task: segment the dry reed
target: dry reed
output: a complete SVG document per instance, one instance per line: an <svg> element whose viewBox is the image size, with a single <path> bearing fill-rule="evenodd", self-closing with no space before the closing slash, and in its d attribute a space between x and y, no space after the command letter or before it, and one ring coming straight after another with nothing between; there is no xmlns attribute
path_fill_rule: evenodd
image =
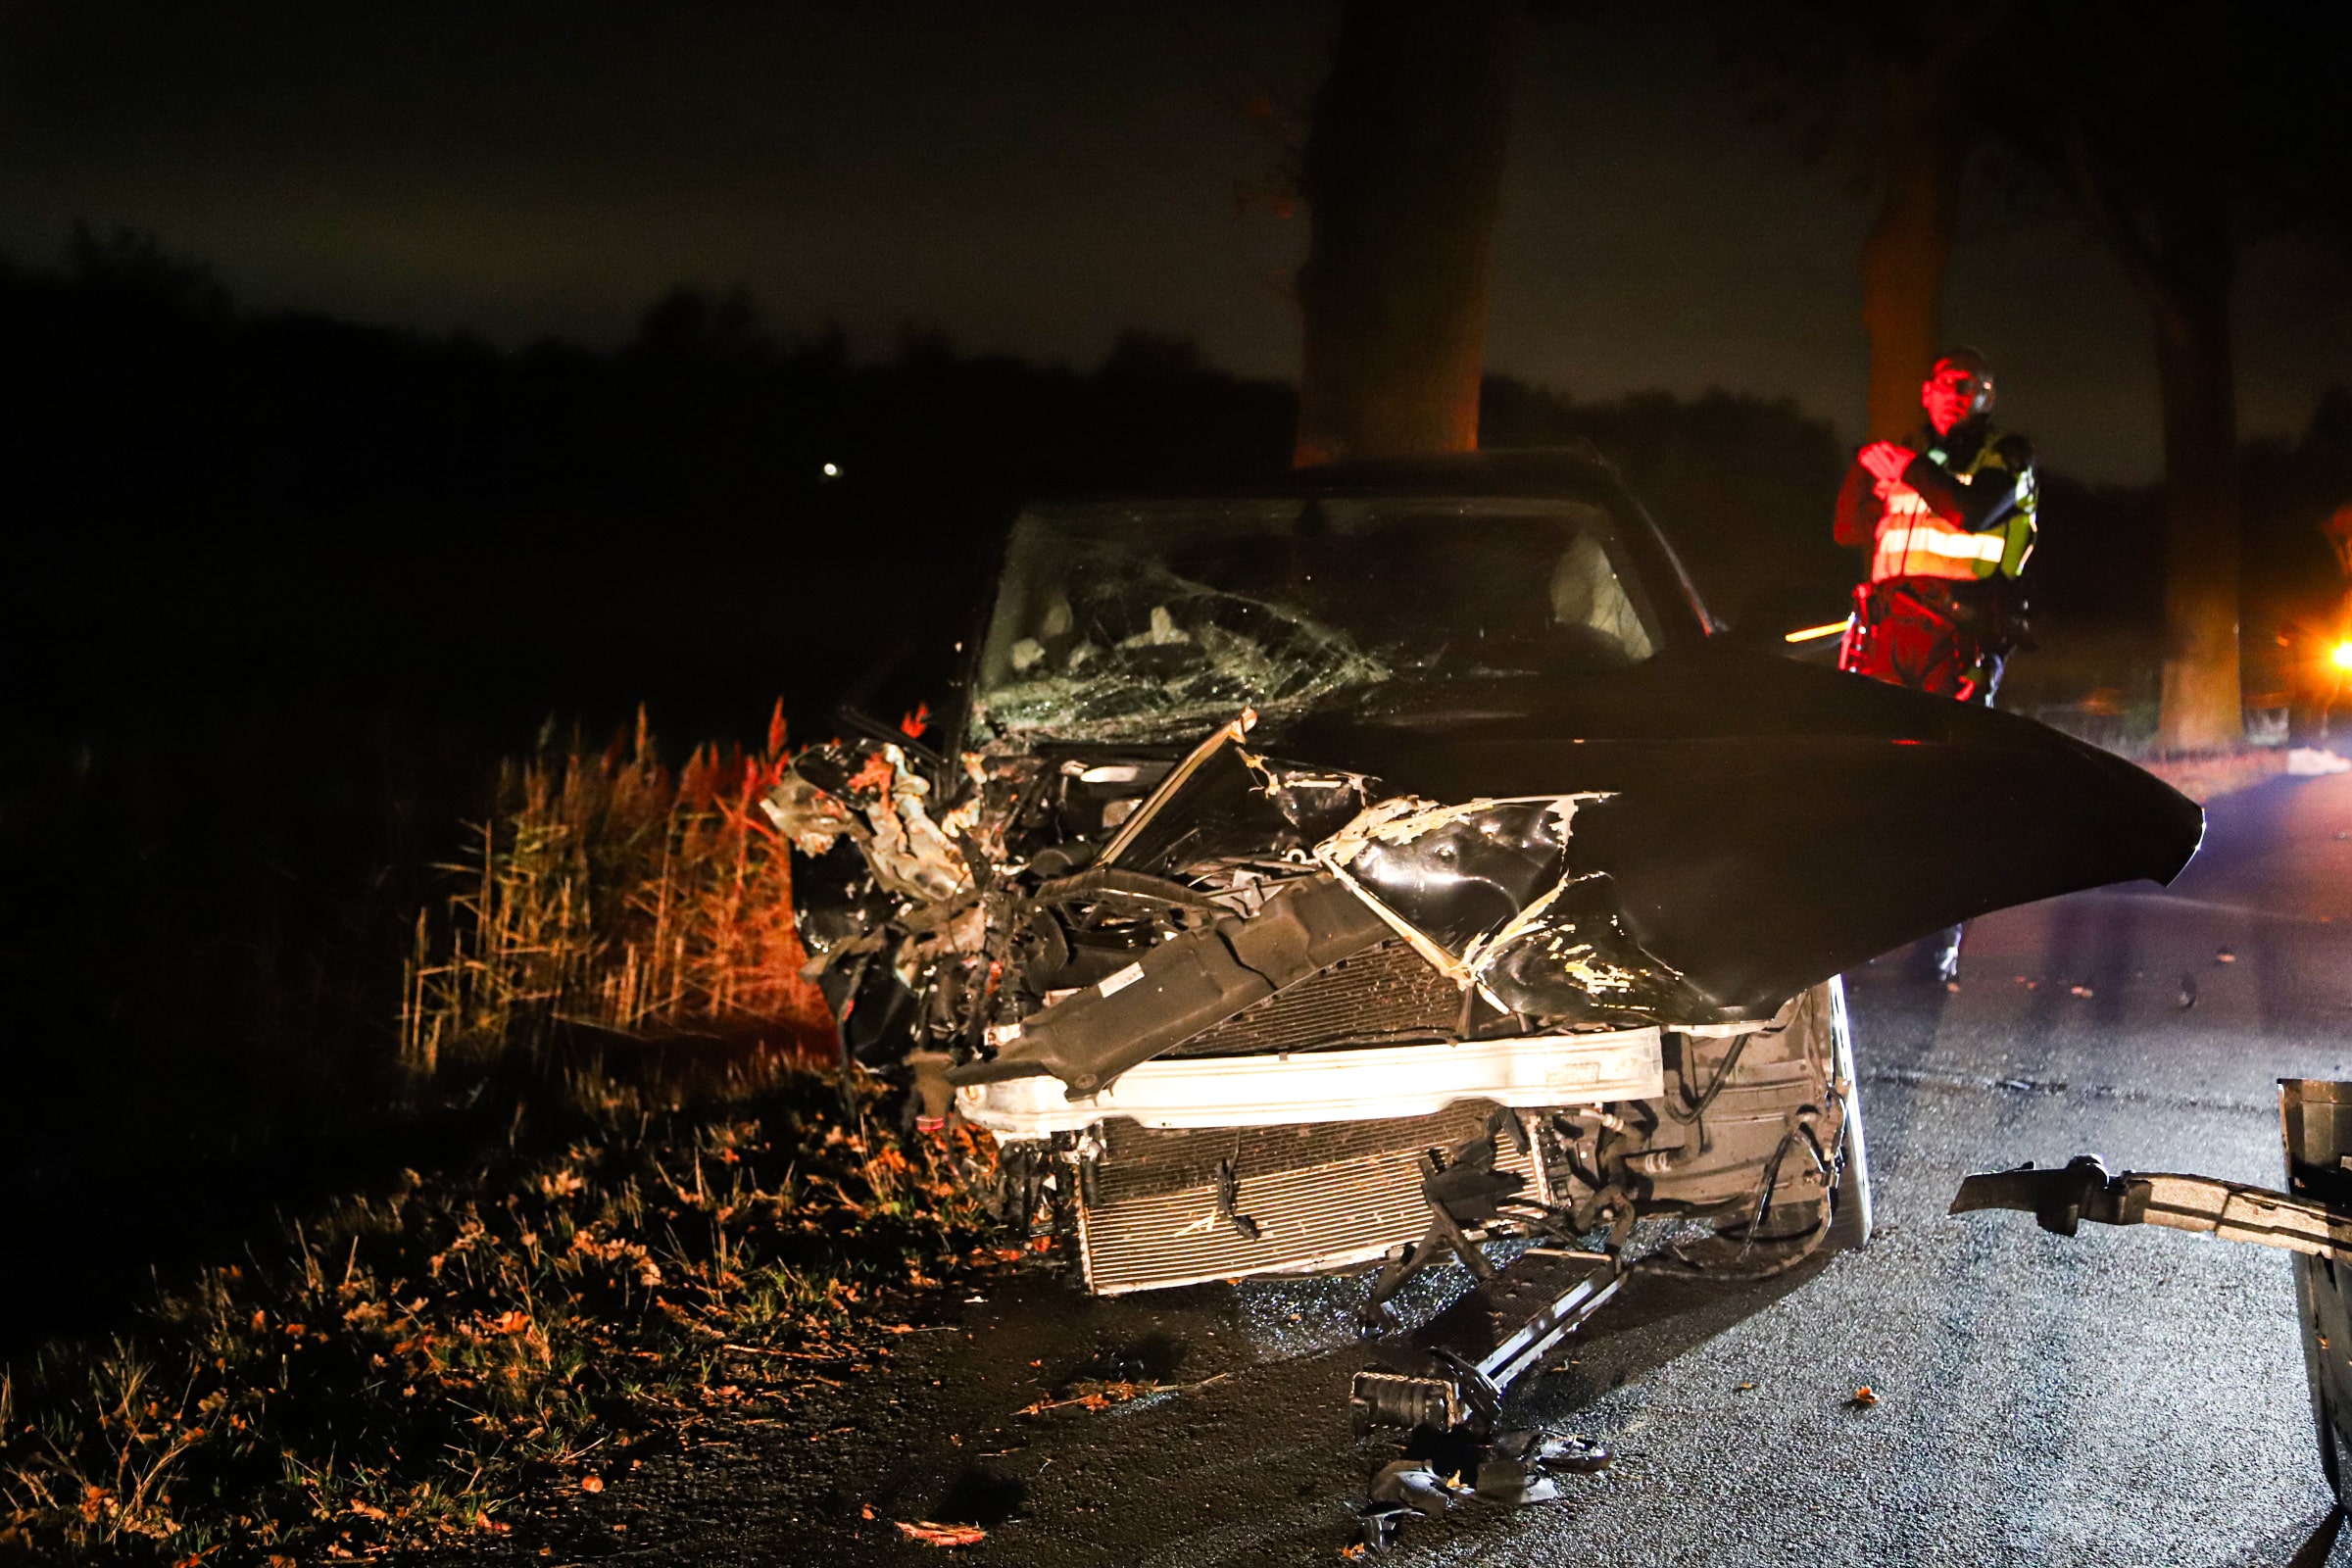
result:
<svg viewBox="0 0 2352 1568"><path fill-rule="evenodd" d="M823 999L800 974L805 956L792 922L790 850L757 808L789 760L780 703L762 754L700 747L674 771L660 760L641 709L635 730L600 753L544 743L536 756L502 769L496 814L478 827L465 864L448 868L466 879L438 923L420 912L402 1008L402 1051L408 1064L428 1077L452 1060L475 1061L513 1049L541 1050L569 1028L658 1039L710 1035L810 1045L830 1033Z"/></svg>

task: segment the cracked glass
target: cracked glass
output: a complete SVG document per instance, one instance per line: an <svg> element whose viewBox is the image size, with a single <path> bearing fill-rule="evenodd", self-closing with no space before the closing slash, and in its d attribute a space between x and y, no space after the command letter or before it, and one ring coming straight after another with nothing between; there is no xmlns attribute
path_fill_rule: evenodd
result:
<svg viewBox="0 0 2352 1568"><path fill-rule="evenodd" d="M1555 498L1196 500L1032 508L1016 522L979 669L974 709L974 741L1152 742L1186 738L1249 706L1275 715L1392 681L1460 681L1630 666L1649 658L1663 643L1655 612L1609 514L1592 504Z"/></svg>

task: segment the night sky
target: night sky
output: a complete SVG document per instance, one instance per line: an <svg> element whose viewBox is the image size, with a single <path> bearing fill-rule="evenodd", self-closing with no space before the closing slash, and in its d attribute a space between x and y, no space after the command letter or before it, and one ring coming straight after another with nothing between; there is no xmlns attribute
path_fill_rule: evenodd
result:
<svg viewBox="0 0 2352 1568"><path fill-rule="evenodd" d="M152 231L172 251L211 263L241 300L520 342L545 334L609 345L670 284L749 285L773 327L798 331L839 322L861 353L885 354L904 327L939 328L963 347L1091 364L1124 326L1194 336L1211 361L1250 373L1295 374L1298 331L1279 280L1303 253L1305 222L1234 198L1281 166L1282 149L1240 106L1260 91L1301 110L1323 68L1335 3L914 5L522 4L136 6L112 0L15 0L0 17L0 250L24 261L54 257L73 220ZM1789 395L1858 438L1865 370L1854 256L1871 208L1794 153L1788 133L1750 124L1744 95L1719 62L1729 9L1590 3L1529 27L1494 279L1490 367L1594 399L1654 387ZM2152 477L2159 439L2145 312L2113 266L2064 214L2035 218L1986 196L1968 217L1945 302L1950 335L1989 350L2003 373L2005 420L2034 436L2052 466L2090 479ZM2241 419L2247 436L2294 433L2328 381L2352 375L2352 280L2340 266L2274 248L2247 256L2237 305Z"/></svg>

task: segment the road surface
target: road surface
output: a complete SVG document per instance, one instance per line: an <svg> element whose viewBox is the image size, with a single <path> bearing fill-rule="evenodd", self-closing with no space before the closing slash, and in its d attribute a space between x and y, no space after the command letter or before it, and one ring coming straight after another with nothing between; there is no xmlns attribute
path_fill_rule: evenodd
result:
<svg viewBox="0 0 2352 1568"><path fill-rule="evenodd" d="M2101 891L2000 913L1973 925L1958 992L1867 972L1851 981L1881 1234L1807 1279L1730 1292L1639 1278L1518 1405L1531 1420L1607 1440L1621 1456L1610 1474L1571 1482L1567 1502L1514 1510L1465 1502L1444 1521L1407 1524L1395 1564L1822 1565L2224 1565L2302 1562L2330 1503L2318 1466L2284 1254L2144 1227L2051 1237L2021 1215L1944 1213L1964 1173L2097 1152L2115 1168L2175 1169L2281 1186L2275 1079L2352 1076L2352 777L2276 781L2213 804L2206 848L2175 887ZM767 1425L736 1427L513 1538L511 1560L701 1564L936 1563L1232 1565L1337 1562L1370 1471L1394 1451L1351 1440L1345 1392L1359 1355L1345 1327L1360 1282L1258 1283L1088 1302L1050 1278L1004 1279L938 1332L908 1336L891 1370ZM1108 1409L1016 1413L1090 1372L1194 1386ZM894 1520L978 1521L988 1541L954 1553L903 1541Z"/></svg>

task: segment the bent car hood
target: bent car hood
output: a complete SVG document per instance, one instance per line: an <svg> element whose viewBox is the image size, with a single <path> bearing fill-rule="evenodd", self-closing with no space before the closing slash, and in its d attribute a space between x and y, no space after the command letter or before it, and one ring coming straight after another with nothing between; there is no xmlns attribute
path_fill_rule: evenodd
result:
<svg viewBox="0 0 2352 1568"><path fill-rule="evenodd" d="M1613 896L1616 924L1634 945L1681 976L1681 1000L1661 1021L1692 1023L1768 1015L1792 994L1923 935L1996 908L2120 881L2174 879L2194 854L2204 830L2200 808L2145 771L2034 721L1716 643L1594 677L1524 677L1422 691L1386 687L1353 707L1262 727L1251 740L1273 758L1376 776L1380 794L1446 802L1581 794L1567 844L1567 874Z"/></svg>

